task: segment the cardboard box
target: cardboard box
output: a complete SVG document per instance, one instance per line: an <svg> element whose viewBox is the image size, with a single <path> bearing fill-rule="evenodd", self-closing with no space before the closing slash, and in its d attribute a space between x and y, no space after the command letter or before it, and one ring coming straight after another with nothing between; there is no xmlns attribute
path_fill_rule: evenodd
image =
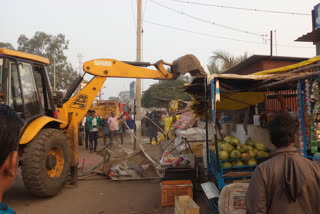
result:
<svg viewBox="0 0 320 214"><path fill-rule="evenodd" d="M175 214L200 214L200 207L187 195L183 196L176 196L175 199Z"/></svg>

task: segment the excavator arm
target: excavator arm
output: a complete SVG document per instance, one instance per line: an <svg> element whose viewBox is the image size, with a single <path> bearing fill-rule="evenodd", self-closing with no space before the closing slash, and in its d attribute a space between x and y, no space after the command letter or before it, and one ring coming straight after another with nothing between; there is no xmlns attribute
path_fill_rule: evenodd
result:
<svg viewBox="0 0 320 214"><path fill-rule="evenodd" d="M163 65L168 65L172 67L172 64L166 63L162 60L159 61L153 64L148 63L126 62L122 62L117 60L109 59L96 59L89 61L85 62L83 67L84 71L90 74L97 76L109 77L126 78L132 78L155 79L174 79L173 74L168 72ZM151 69L140 66L153 66L157 69Z"/></svg>
<svg viewBox="0 0 320 214"><path fill-rule="evenodd" d="M101 89L107 77L128 78L157 79L169 80L178 78L177 77L181 74L189 73L194 76L199 75L206 75L198 60L194 55L186 55L176 60L171 64L161 60L153 64L137 62L123 62L112 59L97 59L88 61L84 63L83 68L85 72L94 76L86 86L72 97L67 99L60 109L58 107L59 119L66 122L60 126L66 132L69 142L72 154L70 171L71 177L71 183L77 183L78 152L78 129L79 125L86 113L91 107L98 93ZM170 66L170 73L165 69L164 65ZM154 69L145 68L148 66L154 66Z"/></svg>

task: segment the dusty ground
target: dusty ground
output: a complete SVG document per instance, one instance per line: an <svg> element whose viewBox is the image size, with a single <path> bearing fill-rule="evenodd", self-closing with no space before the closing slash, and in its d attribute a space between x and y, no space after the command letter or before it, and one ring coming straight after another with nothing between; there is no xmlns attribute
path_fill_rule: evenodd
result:
<svg viewBox="0 0 320 214"><path fill-rule="evenodd" d="M19 174L14 185L4 196L4 202L10 205L19 214L54 214L58 213L97 214L109 213L112 214L137 214L144 213L149 214L156 213L174 213L174 207L169 207L165 208L161 207L161 193L159 180L145 181L122 181L116 182L108 180L103 177L94 177L94 180L81 180L77 187L67 185L57 196L50 198L37 198L30 195L24 187L20 173ZM83 171L89 169L101 160L101 157L87 151L82 147L80 147L80 166L84 163L83 167ZM201 213L210 213L210 209L207 201L204 195L198 193L195 201L201 208ZM132 147L130 145L125 138L125 146ZM99 140L99 148L103 147L101 139Z"/></svg>

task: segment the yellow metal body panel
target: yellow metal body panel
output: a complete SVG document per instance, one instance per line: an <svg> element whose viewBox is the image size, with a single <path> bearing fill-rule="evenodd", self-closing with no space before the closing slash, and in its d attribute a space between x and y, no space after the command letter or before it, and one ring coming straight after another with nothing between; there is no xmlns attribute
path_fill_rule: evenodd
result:
<svg viewBox="0 0 320 214"><path fill-rule="evenodd" d="M39 132L44 126L50 122L55 122L66 125L66 122L50 117L46 116L41 116L43 117L40 117L31 122L31 124L27 127L22 136L20 142L20 144L25 144L30 142Z"/></svg>
<svg viewBox="0 0 320 214"><path fill-rule="evenodd" d="M155 79L173 79L173 75L171 73L167 72L162 63L158 63L155 67L158 69L156 70L145 68L131 65L117 60L111 59L96 59L94 60L88 61L84 63L83 68L86 72L96 76L114 77L125 78L132 78Z"/></svg>
<svg viewBox="0 0 320 214"><path fill-rule="evenodd" d="M90 109L92 104L98 93L102 87L106 79L106 77L102 77L96 76L88 83L86 87L84 87L81 91L76 94L65 103L63 104L62 108L58 108L58 116L60 120L67 121L68 125L71 121L71 119L75 119L76 118L78 123L80 123L89 109ZM61 127L64 128L66 127Z"/></svg>
<svg viewBox="0 0 320 214"><path fill-rule="evenodd" d="M78 167L78 128L80 123L89 109L90 109L98 93L101 89L107 77L134 78L157 79L175 79L171 73L167 72L163 65L162 61L157 62L154 66L156 70L149 69L132 65L119 61L111 59L98 59L85 62L82 69L88 73L94 75L92 79L81 91L76 94L65 103L63 104L62 108L58 108L59 119L67 123L60 125L61 128L66 130L67 136L70 146L72 157L71 162L71 166Z"/></svg>
<svg viewBox="0 0 320 214"><path fill-rule="evenodd" d="M58 108L58 114L60 120L67 121L67 125L62 125L59 127L66 129L67 133L67 137L70 145L72 157L71 162L71 166L77 166L78 162L78 127L80 123L89 109L90 109L92 104L98 93L102 87L107 77L96 76L79 92L76 94L65 103L63 104L62 108Z"/></svg>
<svg viewBox="0 0 320 214"><path fill-rule="evenodd" d="M110 116L112 111L115 112L115 116L120 116L119 100L105 100L107 101L102 101L99 103L95 103L92 107L91 109L96 111L96 115L102 117L102 118L106 118L106 117Z"/></svg>
<svg viewBox="0 0 320 214"><path fill-rule="evenodd" d="M27 59L35 61L46 64L49 64L49 59L40 56L34 55L31 54L18 51L6 49L0 48L0 54L16 57Z"/></svg>

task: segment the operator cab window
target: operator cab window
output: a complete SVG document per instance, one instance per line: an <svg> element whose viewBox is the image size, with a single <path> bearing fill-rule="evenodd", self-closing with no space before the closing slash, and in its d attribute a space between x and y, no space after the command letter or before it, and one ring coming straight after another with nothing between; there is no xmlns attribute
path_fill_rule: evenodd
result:
<svg viewBox="0 0 320 214"><path fill-rule="evenodd" d="M35 69L33 71L37 89L38 89L42 109L45 109L46 115L51 116L53 116L53 114L50 101L46 83L45 74L46 71L45 70L44 66L35 64L33 68ZM47 86L50 87L50 86L51 85Z"/></svg>
<svg viewBox="0 0 320 214"><path fill-rule="evenodd" d="M42 113L41 103L40 100L39 95L33 73L33 68L31 64L30 63L26 63L22 62L24 63L18 63L22 88L23 99L24 103L24 108L25 118L28 118L33 117Z"/></svg>
<svg viewBox="0 0 320 214"><path fill-rule="evenodd" d="M21 117L23 113L23 106L21 89L19 80L18 71L17 67L15 62L10 61L9 64L9 70L10 70L9 74L10 84L9 89L10 87L9 94L9 106L15 110Z"/></svg>
<svg viewBox="0 0 320 214"><path fill-rule="evenodd" d="M35 81L33 77L32 67L31 64L25 63L19 63L20 76L21 80L22 88L24 97L24 101L26 104L31 103L37 102L39 100L38 93L36 87Z"/></svg>

